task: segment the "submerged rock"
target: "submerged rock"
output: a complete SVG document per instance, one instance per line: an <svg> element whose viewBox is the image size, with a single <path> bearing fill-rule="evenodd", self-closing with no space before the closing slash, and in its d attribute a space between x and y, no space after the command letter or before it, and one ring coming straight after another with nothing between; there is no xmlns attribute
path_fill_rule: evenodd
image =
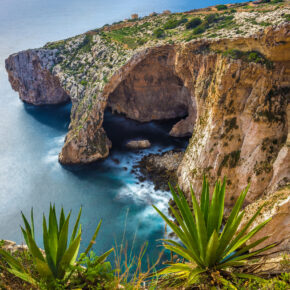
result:
<svg viewBox="0 0 290 290"><path fill-rule="evenodd" d="M151 144L149 140L133 140L129 141L126 145L127 148L132 149L143 149L150 148L151 146Z"/></svg>

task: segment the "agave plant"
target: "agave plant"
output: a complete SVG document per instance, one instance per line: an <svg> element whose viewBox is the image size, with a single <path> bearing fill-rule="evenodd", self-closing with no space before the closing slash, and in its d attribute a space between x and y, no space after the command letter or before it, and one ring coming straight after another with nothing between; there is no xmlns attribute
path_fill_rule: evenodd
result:
<svg viewBox="0 0 290 290"><path fill-rule="evenodd" d="M271 220L269 219L258 225L249 231L250 227L263 208L262 205L247 223L238 232L238 229L244 215L244 211L240 211L249 188L249 185L243 190L236 202L229 216L225 225L222 224L224 211L224 200L225 196L226 180L216 182L212 197L210 202L209 188L209 184L206 178L204 177L201 195L199 204L191 187L192 211L182 191L178 187L177 192L170 186L171 192L177 208L177 210L170 206L172 213L178 223L175 223L154 206L156 210L180 240L181 244L169 238L163 240L165 248L179 255L185 259L187 263L172 263L166 268L160 271L159 275L166 275L183 284L193 285L201 275L208 274L212 277L213 273L221 271L230 275L235 275L246 278L246 275L225 271L229 268L242 265L250 258L276 245L274 244L267 246L249 253L249 250L257 246L268 238L267 236L249 244L247 242ZM222 277L219 278L221 283L230 283Z"/></svg>
<svg viewBox="0 0 290 290"><path fill-rule="evenodd" d="M24 214L22 212L22 216L25 228L21 227L22 232L32 258L35 268L39 275L44 281L51 282L64 279L65 278L69 278L72 273L72 267L75 263L78 255L81 239L81 226L79 223L81 215L82 209L80 210L71 235L69 240L69 224L71 212L66 216L62 207L58 222L56 215L55 206L50 206L48 224L44 215L43 216L43 236L44 254L38 247L35 240L34 226L33 209L31 211L31 225L28 221ZM13 274L26 281L33 284L36 284L35 279L33 279L26 269L22 266L20 262L7 252L0 250L0 254L6 261L10 267L9 271ZM93 236L89 245L86 250L82 255L83 257L88 254L97 236L102 222L100 221ZM103 262L113 250L111 249L99 257L98 261Z"/></svg>

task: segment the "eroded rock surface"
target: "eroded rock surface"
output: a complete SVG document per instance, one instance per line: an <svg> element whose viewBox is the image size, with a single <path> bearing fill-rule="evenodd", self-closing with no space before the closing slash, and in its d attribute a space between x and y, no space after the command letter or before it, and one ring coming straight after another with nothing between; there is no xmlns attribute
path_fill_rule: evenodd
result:
<svg viewBox="0 0 290 290"><path fill-rule="evenodd" d="M143 122L154 120L167 119L181 117L188 115L188 108L192 105L189 91L184 85L180 78L176 75L174 67L175 55L175 50L174 46L166 46L150 50L142 60L128 73L126 77L109 96L108 101L108 105L115 112L124 114L129 118Z"/></svg>
<svg viewBox="0 0 290 290"><path fill-rule="evenodd" d="M260 46L268 49L267 53L273 60L273 68L259 64L246 62L241 59L233 59L227 58L220 54L208 53L191 53L199 49L195 43L182 47L177 57L177 72L183 79L186 86L191 89L191 94L195 99L197 111L197 119L193 134L182 162L179 167L178 172L179 183L187 193L191 184L196 191L200 191L203 173L208 175L212 182L218 177L228 176L228 194L226 198L227 205L231 205L246 185L251 181L251 187L246 202L252 202L268 189L273 176L275 160L281 164L281 158L286 161L289 157L289 151L285 147L288 133L287 106L289 99L290 69L288 55L283 61L279 52L281 45L288 51L290 43L289 25L278 29L267 29L263 34L247 40L237 39L226 42L222 41L221 47L239 47L242 51L250 46L256 49ZM283 175L278 173L275 184L285 177L289 183L289 163L286 162ZM218 47L218 43L213 43L213 47ZM280 45L282 37L285 41Z"/></svg>
<svg viewBox="0 0 290 290"><path fill-rule="evenodd" d="M275 273L288 272L290 268L289 265L290 243L290 185L281 188L275 192L270 194L265 194L264 196L253 203L248 205L245 209L245 214L240 229L247 223L256 211L263 205L265 205L261 212L248 231L251 231L254 227L270 218L272 219L268 224L251 239L248 243L252 243L266 236L270 237L258 246L251 250L254 251L273 243L277 243L277 246L270 249L265 252L266 256L262 257L260 261L256 261L251 267L253 267L255 273L264 274L268 272Z"/></svg>
<svg viewBox="0 0 290 290"><path fill-rule="evenodd" d="M6 61L6 68L12 88L19 92L20 98L24 101L35 105L56 104L63 103L69 101L69 96L59 81L58 77L52 75L50 70L51 70L58 60L56 54L57 50L38 49L40 50L31 50L23 51L19 53L11 55Z"/></svg>

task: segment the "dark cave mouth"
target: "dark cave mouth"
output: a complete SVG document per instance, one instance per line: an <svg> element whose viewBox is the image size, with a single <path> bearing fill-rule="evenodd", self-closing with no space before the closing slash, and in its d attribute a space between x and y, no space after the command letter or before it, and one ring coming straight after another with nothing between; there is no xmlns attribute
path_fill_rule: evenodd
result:
<svg viewBox="0 0 290 290"><path fill-rule="evenodd" d="M103 127L112 143L111 154L115 151L133 151L125 147L128 141L135 140L149 140L151 144L151 148L158 148L158 150L172 149L185 150L188 144L189 137L181 137L177 138L169 135L169 133L173 126L181 120L183 119L179 117L178 118L157 120L142 122L131 119L122 114L112 112L111 108L107 108L104 113L104 118ZM144 150L152 153L150 148Z"/></svg>
<svg viewBox="0 0 290 290"><path fill-rule="evenodd" d="M188 137L192 135L193 128L195 120L196 112L194 102L189 89L185 86L183 80L176 74L174 64L174 53L169 49L165 49L160 51L150 53L144 57L145 58L127 72L112 92L108 95L107 106L112 112L123 115L127 118L133 120L143 123L155 121L168 122L172 127L167 129L171 136L178 137ZM105 129L110 139L110 133Z"/></svg>

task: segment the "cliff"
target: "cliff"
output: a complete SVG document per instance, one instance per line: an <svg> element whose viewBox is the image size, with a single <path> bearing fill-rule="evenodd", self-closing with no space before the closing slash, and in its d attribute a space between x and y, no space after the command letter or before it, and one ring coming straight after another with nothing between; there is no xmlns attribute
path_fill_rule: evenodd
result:
<svg viewBox="0 0 290 290"><path fill-rule="evenodd" d="M212 181L227 175L228 185L227 206L231 205L245 186L250 182L251 186L246 203L251 203L263 195L268 196L281 187L289 183L290 174L289 131L290 43L289 4L282 3L231 5L231 10L218 12L213 8L183 13L156 15L103 27L69 39L48 44L43 48L25 51L12 55L5 62L12 88L18 91L21 99L36 105L61 103L70 99L72 103L71 124L58 160L64 164L90 163L108 156L111 144L102 126L105 108L109 107L115 112L124 114L129 118L142 122L180 117L184 118L172 127L170 134L174 136L192 136L187 149L177 170L178 182L184 191L188 193L190 184L199 192L203 174L207 174ZM197 17L201 20L199 25L192 24Z"/></svg>

